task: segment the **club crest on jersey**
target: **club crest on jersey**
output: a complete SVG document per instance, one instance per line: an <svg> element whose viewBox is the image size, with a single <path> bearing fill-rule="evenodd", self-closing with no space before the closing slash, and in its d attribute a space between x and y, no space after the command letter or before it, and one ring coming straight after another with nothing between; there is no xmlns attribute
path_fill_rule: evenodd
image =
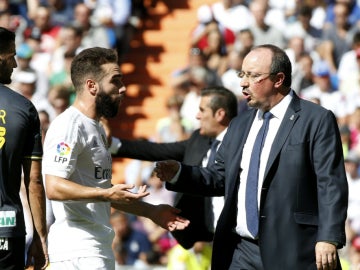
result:
<svg viewBox="0 0 360 270"><path fill-rule="evenodd" d="M55 155L55 162L64 163L68 161L68 158L65 157L70 153L71 149L69 145L64 142L62 142L57 145L57 151L58 155Z"/></svg>

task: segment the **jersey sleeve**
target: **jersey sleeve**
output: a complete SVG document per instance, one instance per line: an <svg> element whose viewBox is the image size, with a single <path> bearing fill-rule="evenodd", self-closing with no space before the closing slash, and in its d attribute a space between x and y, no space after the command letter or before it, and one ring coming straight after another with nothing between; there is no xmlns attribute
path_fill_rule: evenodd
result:
<svg viewBox="0 0 360 270"><path fill-rule="evenodd" d="M48 129L44 143L44 153L42 170L44 174L54 175L62 178L69 179L70 176L74 171L76 167L78 156L82 148L82 139L76 122L62 121L59 119L55 119Z"/></svg>

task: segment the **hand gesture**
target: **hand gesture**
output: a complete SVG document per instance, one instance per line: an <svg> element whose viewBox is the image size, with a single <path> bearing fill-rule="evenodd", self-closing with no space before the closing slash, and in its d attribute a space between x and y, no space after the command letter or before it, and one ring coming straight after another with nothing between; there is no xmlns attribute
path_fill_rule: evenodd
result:
<svg viewBox="0 0 360 270"><path fill-rule="evenodd" d="M174 177L179 170L180 168L180 166L178 162L174 160L168 160L166 161L162 161L156 162L155 168L154 171L159 179L162 181L169 181L174 178Z"/></svg>
<svg viewBox="0 0 360 270"><path fill-rule="evenodd" d="M140 186L137 192L131 191L135 186L136 185L130 184L117 184L108 189L109 194L108 195L108 199L110 202L117 203L131 203L144 197L149 195L149 193L146 189L146 185Z"/></svg>
<svg viewBox="0 0 360 270"><path fill-rule="evenodd" d="M165 229L170 231L179 230L183 230L189 225L190 221L178 215L178 214L182 211L169 205L163 204L159 204L161 205L154 205L154 208L149 216L149 217L152 221L160 226Z"/></svg>

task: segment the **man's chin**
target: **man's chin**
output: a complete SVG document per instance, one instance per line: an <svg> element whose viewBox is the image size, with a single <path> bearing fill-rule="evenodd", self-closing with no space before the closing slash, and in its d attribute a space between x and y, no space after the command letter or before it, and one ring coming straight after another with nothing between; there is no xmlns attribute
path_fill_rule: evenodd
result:
<svg viewBox="0 0 360 270"><path fill-rule="evenodd" d="M12 83L12 80L10 79L0 79L0 83L5 84L3 85L8 85Z"/></svg>

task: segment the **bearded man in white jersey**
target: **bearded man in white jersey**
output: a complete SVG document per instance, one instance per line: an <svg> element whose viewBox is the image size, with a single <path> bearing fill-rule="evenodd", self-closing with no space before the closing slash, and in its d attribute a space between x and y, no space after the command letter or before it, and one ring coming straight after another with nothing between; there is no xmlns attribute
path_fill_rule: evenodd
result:
<svg viewBox="0 0 360 270"><path fill-rule="evenodd" d="M52 270L63 269L115 269L115 263L111 246L114 235L109 220L111 207L134 214L147 217L168 230L183 229L188 225L188 221L178 216L179 210L167 205L156 206L144 203L140 199L148 195L145 186L140 187L137 193L132 192L133 185L123 184L111 185L112 163L111 155L108 149L105 132L100 122L101 117L113 117L117 114L119 105L124 95L126 89L123 83L116 52L110 49L96 47L84 50L75 57L71 66L71 78L76 90L76 98L73 105L55 119L51 124L46 135L44 145L43 171L45 175L47 196L52 202L55 220L49 231L49 256Z"/></svg>

